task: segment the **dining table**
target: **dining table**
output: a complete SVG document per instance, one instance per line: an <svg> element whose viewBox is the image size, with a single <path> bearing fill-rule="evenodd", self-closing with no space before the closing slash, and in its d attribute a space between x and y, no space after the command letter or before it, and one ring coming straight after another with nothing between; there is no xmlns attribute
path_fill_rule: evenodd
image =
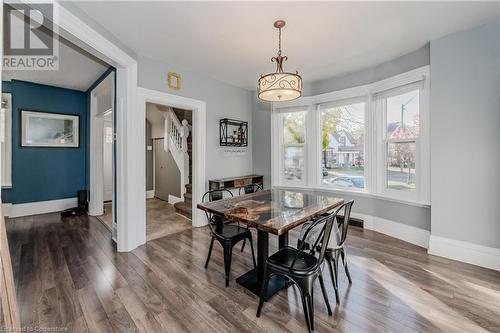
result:
<svg viewBox="0 0 500 333"><path fill-rule="evenodd" d="M269 256L269 234L278 236L278 248L288 246L289 238L289 231L328 212L343 204L344 200L340 198L308 191L284 189L270 189L239 196L197 204L198 208L212 214L221 216L228 220L234 221L257 229L257 266L236 279L237 283L259 296L261 292L266 261ZM264 296L266 300L283 288L288 287L288 282L284 277L274 276L269 281L268 288ZM223 219L215 219L221 223Z"/></svg>

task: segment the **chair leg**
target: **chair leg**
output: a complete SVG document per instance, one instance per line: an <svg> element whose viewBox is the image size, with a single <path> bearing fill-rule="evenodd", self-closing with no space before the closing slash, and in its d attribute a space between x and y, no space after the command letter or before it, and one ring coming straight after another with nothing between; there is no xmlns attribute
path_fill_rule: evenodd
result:
<svg viewBox="0 0 500 333"><path fill-rule="evenodd" d="M246 244L246 239L244 239L241 249L241 252L243 252Z"/></svg>
<svg viewBox="0 0 500 333"><path fill-rule="evenodd" d="M213 247L214 239L214 237L212 237L211 242L209 248L208 254L205 265L205 270L208 266L211 255Z"/></svg>
<svg viewBox="0 0 500 333"><path fill-rule="evenodd" d="M256 262L254 250L253 245L252 237L250 236L249 240L251 249L252 257L254 268L256 268L257 267ZM244 242L246 240L245 238Z"/></svg>
<svg viewBox="0 0 500 333"><path fill-rule="evenodd" d="M225 284L227 288L229 285L229 280L231 264L232 252L232 248L231 243L226 243L224 247L224 256L225 276Z"/></svg>
<svg viewBox="0 0 500 333"><path fill-rule="evenodd" d="M332 311L329 302L326 289L325 287L323 278L321 273L320 272L319 278L320 284L325 302L327 307L328 313L331 317L332 315Z"/></svg>
<svg viewBox="0 0 500 333"><path fill-rule="evenodd" d="M310 322L309 313L309 309L307 296L304 291L301 290L300 294L301 296L303 307L304 314L307 326L309 332L311 332Z"/></svg>
<svg viewBox="0 0 500 333"><path fill-rule="evenodd" d="M344 249L342 247L341 253L341 257L342 259L345 272L348 278L349 284L352 284L352 280L350 274L350 272L348 268L346 254Z"/></svg>
<svg viewBox="0 0 500 333"><path fill-rule="evenodd" d="M314 332L314 300L313 281L315 280L311 280L308 292L310 294L307 296L309 323L309 328L310 332Z"/></svg>
<svg viewBox="0 0 500 333"><path fill-rule="evenodd" d="M268 287L268 283L270 278L271 277L267 275L267 263L264 269L264 279L261 291L260 296L256 317L260 317L260 316L264 301L266 292Z"/></svg>
<svg viewBox="0 0 500 333"><path fill-rule="evenodd" d="M337 281L336 272L332 266L332 261L334 261L334 259L329 255L327 256L325 256L326 261L329 269L335 293L336 299L336 303L338 304L340 303L339 298L337 283ZM336 263L334 262L333 264L335 268L336 267Z"/></svg>

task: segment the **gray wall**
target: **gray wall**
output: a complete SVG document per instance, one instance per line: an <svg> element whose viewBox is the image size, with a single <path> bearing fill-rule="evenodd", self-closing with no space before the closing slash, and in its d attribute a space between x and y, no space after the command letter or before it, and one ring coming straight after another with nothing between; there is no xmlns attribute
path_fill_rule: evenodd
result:
<svg viewBox="0 0 500 333"><path fill-rule="evenodd" d="M417 50L393 60L368 69L311 83L305 85L303 93L304 96L319 94L371 83L424 66L429 65L430 61L429 52L429 44ZM431 208L420 207L353 194L349 195L337 193L338 196L356 200L352 211L359 213L370 215L402 223L422 229L431 231ZM259 101L254 91L253 116L254 149L253 160L254 173L264 174L267 185L270 180L271 170L271 151L270 104Z"/></svg>
<svg viewBox="0 0 500 333"><path fill-rule="evenodd" d="M354 87L379 81L423 66L429 65L430 59L430 48L428 44L415 51L392 60L373 67L358 71L311 83L310 88L311 93L308 95L315 95Z"/></svg>
<svg viewBox="0 0 500 333"><path fill-rule="evenodd" d="M157 90L205 101L207 106L206 141L206 179L244 175L253 173L252 155L253 135L249 137L249 145L244 156L224 156L222 149L219 145L219 120L224 117L247 121L252 129L252 92L216 80L169 64L142 57L139 57L138 66L138 78L140 87ZM182 75L182 88L178 91L170 90L167 85L167 74L170 70Z"/></svg>
<svg viewBox="0 0 500 333"><path fill-rule="evenodd" d="M252 121L253 125L251 130L253 135L253 173L264 176L264 188L270 188L271 182L271 115L270 110L271 108L270 103L264 102L258 99L257 95L254 91L253 98L253 106Z"/></svg>
<svg viewBox="0 0 500 333"><path fill-rule="evenodd" d="M166 152L164 149L164 138L153 140L155 159L154 167L155 169L155 197L165 200L168 200L168 195L172 195L181 199L181 173L170 151ZM162 164L163 168L159 167Z"/></svg>
<svg viewBox="0 0 500 333"><path fill-rule="evenodd" d="M153 150L148 150L148 147L153 147L153 143L151 135L151 129L152 127L150 122L146 119L146 190L153 190Z"/></svg>
<svg viewBox="0 0 500 333"><path fill-rule="evenodd" d="M498 170L500 163L500 37L500 24L491 24L451 35L431 42L431 129L432 235L470 242L486 246L500 248L500 178Z"/></svg>

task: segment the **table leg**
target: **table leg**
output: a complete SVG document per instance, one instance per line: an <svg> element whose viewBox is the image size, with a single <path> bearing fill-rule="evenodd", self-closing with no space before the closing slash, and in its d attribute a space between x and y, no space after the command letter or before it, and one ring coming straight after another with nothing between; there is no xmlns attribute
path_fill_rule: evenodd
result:
<svg viewBox="0 0 500 333"><path fill-rule="evenodd" d="M267 259L269 255L269 234L266 232L261 230L257 230L257 274L260 287L264 279L264 269Z"/></svg>
<svg viewBox="0 0 500 333"><path fill-rule="evenodd" d="M288 232L285 233L279 236L279 247L280 249L286 246L288 246L289 243Z"/></svg>
<svg viewBox="0 0 500 333"><path fill-rule="evenodd" d="M269 235L266 231L257 230L257 268L250 271L241 276L236 279L237 283L243 286L258 296L260 296L263 280L264 282L264 269L269 253ZM267 300L276 293L287 286L286 279L282 276L274 276L269 280L268 289L264 298ZM280 244L282 242L280 236Z"/></svg>

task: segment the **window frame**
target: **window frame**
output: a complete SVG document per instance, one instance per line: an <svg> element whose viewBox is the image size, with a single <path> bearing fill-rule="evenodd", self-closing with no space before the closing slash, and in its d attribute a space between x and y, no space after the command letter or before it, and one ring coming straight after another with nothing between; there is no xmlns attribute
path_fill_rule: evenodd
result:
<svg viewBox="0 0 500 333"><path fill-rule="evenodd" d="M4 189L12 188L12 94L2 92L2 100L5 98L7 102L8 108L5 109L5 123L4 127L5 131L5 153L2 152L1 160L2 166L2 173L0 176L1 188Z"/></svg>
<svg viewBox="0 0 500 333"><path fill-rule="evenodd" d="M291 187L337 193L349 193L378 198L420 206L430 206L430 157L429 102L430 72L429 65L379 81L365 85L313 96L302 97L293 101L276 103L272 103L271 114L271 183L273 187ZM365 136L364 140L365 150L364 154L365 164L365 189L343 189L321 184L321 114L320 105L341 103L345 101L356 99L365 103ZM380 94L392 90L397 91L406 89L405 86L419 86L419 110L420 130L419 137L414 140L416 145L415 183L416 187L415 191L394 190L386 189L384 182L387 178L386 155L382 140L386 133L385 116L381 110ZM307 110L306 116L305 167L307 176L301 182L291 181L286 181L281 177L282 163L283 158L279 143L282 138L282 121L280 114L289 110L300 110Z"/></svg>
<svg viewBox="0 0 500 333"><path fill-rule="evenodd" d="M278 142L279 146L278 152L279 160L278 165L280 184L287 186L303 186L307 184L309 159L308 156L308 137L309 109L307 108L302 109L300 108L290 110L284 110L278 113L276 118L278 122L278 133L281 133L278 138ZM284 119L283 115L291 112L305 112L304 121L304 143L300 144L285 144L283 136L284 124L283 125ZM292 180L284 178L284 159L285 155L284 152L287 147L302 147L303 149L304 162L303 164L302 179L300 180Z"/></svg>
<svg viewBox="0 0 500 333"><path fill-rule="evenodd" d="M365 163L364 168L364 177L365 187L362 189L346 189L335 187L331 185L327 185L322 183L322 176L320 173L316 179L317 187L323 190L340 191L344 191L358 193L368 193L367 187L368 181L366 180L370 178L369 172L366 167L366 156L368 148L367 139L367 125L368 107L367 108L368 102L367 94L359 96L353 96L330 102L322 104L332 104L332 107L338 106L338 107L360 103L364 103L364 124L365 122L364 131L364 159ZM317 104L317 110L319 123L317 129L318 134L316 139L318 143L322 140L321 134L322 130L322 118L321 113L322 111L321 104ZM318 161L320 161L322 155L321 144L317 144L319 145L319 150ZM353 95L359 95L360 91L356 90L352 90L351 93ZM321 163L318 167L321 168Z"/></svg>

